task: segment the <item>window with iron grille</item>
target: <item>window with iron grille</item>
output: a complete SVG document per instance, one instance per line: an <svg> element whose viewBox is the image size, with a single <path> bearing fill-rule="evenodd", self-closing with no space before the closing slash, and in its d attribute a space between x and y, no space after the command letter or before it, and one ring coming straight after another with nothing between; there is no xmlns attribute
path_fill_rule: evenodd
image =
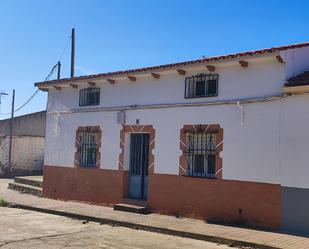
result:
<svg viewBox="0 0 309 249"><path fill-rule="evenodd" d="M80 141L79 146L79 165L83 167L96 167L97 151L96 142L96 138L98 134L98 132L88 131L84 131L79 133L80 137L79 136Z"/></svg>
<svg viewBox="0 0 309 249"><path fill-rule="evenodd" d="M185 80L185 98L194 98L207 97L211 97L218 96L218 74L198 74L200 75L196 75L189 77L188 76Z"/></svg>
<svg viewBox="0 0 309 249"><path fill-rule="evenodd" d="M186 175L191 176L206 177L213 178L215 177L216 161L216 132L211 133L197 132L187 132L186 135L186 148L185 152L186 162Z"/></svg>
<svg viewBox="0 0 309 249"><path fill-rule="evenodd" d="M86 106L99 105L100 101L100 88L92 87L88 87L90 88L81 89L79 95L79 106Z"/></svg>

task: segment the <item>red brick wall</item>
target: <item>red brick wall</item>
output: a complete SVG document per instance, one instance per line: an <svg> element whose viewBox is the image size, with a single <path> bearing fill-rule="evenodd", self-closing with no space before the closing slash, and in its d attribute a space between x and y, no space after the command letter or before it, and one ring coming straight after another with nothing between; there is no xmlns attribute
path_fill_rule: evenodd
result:
<svg viewBox="0 0 309 249"><path fill-rule="evenodd" d="M240 181L213 179L208 179L173 175L155 174L149 180L148 207L152 209L156 212L193 217L210 221L248 224L263 227L278 228L280 225L280 185Z"/></svg>
<svg viewBox="0 0 309 249"><path fill-rule="evenodd" d="M126 176L128 171L108 170L93 168L85 168L79 167L71 168L67 167L49 166L44 165L43 197L58 199L86 201L96 203L116 203L120 202L127 187Z"/></svg>
<svg viewBox="0 0 309 249"><path fill-rule="evenodd" d="M279 228L280 224L280 185L239 181L216 179L208 179L175 175L155 174L153 173L149 179L148 194L148 207L156 212L197 218L210 221L238 223L254 225L261 227ZM111 204L121 202L122 198L126 195L128 183L128 172L121 170L106 170L94 168L73 168L53 166L44 166L43 196L56 199L86 201L101 204Z"/></svg>

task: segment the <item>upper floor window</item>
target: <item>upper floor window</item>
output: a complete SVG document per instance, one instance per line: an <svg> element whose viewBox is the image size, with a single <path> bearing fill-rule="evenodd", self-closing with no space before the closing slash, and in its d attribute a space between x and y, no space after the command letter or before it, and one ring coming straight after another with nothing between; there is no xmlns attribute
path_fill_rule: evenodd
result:
<svg viewBox="0 0 309 249"><path fill-rule="evenodd" d="M186 175L191 176L208 177L213 178L215 177L216 163L216 133L212 132L213 133L195 132L187 132L186 135L186 148L185 152L186 160Z"/></svg>
<svg viewBox="0 0 309 249"><path fill-rule="evenodd" d="M196 75L189 77L188 76L185 80L185 98L192 98L209 97L218 96L218 74L198 74L200 75Z"/></svg>
<svg viewBox="0 0 309 249"><path fill-rule="evenodd" d="M90 88L81 89L79 95L79 106L86 106L99 105L100 101L100 88L92 87L88 87Z"/></svg>

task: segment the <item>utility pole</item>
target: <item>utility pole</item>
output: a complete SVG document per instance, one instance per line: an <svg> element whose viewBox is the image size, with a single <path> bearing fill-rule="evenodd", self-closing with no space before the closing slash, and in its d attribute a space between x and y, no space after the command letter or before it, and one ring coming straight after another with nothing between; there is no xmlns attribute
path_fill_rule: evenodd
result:
<svg viewBox="0 0 309 249"><path fill-rule="evenodd" d="M60 61L58 61L57 66L57 79L59 80L61 76L60 74L61 72L61 65Z"/></svg>
<svg viewBox="0 0 309 249"><path fill-rule="evenodd" d="M71 72L70 76L71 78L74 77L74 67L75 51L75 30L73 27L72 31L71 42Z"/></svg>
<svg viewBox="0 0 309 249"><path fill-rule="evenodd" d="M13 89L12 102L11 117L10 121L9 140L9 160L8 162L9 166L9 170L13 169L12 168L12 146L13 130L13 126L14 112L15 96L15 89Z"/></svg>

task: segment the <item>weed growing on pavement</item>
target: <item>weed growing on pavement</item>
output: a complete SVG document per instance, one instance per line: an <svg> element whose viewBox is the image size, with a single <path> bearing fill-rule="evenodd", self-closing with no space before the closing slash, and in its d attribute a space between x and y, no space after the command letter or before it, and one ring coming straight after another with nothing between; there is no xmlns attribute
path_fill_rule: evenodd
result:
<svg viewBox="0 0 309 249"><path fill-rule="evenodd" d="M0 207L4 207L8 205L8 202L1 198L0 199Z"/></svg>

